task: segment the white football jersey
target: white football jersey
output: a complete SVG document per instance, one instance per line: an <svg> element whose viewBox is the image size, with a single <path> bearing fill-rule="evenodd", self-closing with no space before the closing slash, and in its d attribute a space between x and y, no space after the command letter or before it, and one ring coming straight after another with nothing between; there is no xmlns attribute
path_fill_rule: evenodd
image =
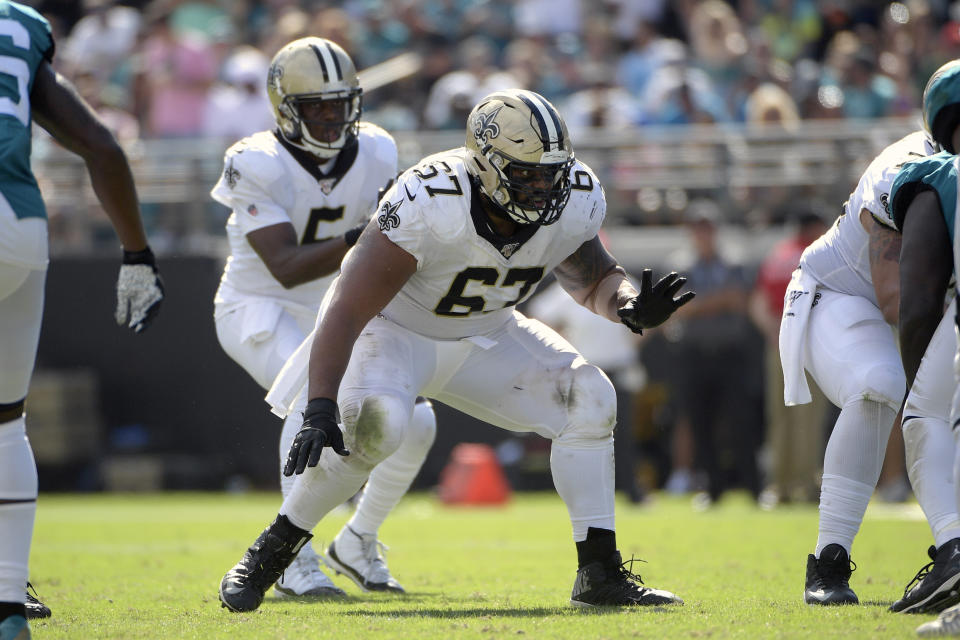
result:
<svg viewBox="0 0 960 640"><path fill-rule="evenodd" d="M212 197L233 210L226 225L231 254L227 261L215 301L219 303L240 301L251 295L272 297L281 301L317 309L326 290L336 274L286 289L274 278L246 238L247 234L258 229L282 223L292 224L302 245L342 235L348 230L369 219L376 210L378 192L396 176L398 156L395 141L385 130L368 123L360 123L358 144L341 152L328 172L321 171L314 157L282 140L272 132L264 131L242 139L226 151L223 174L211 193Z"/></svg>
<svg viewBox="0 0 960 640"><path fill-rule="evenodd" d="M382 312L385 317L421 335L439 339L456 339L481 335L498 327L510 318L515 306L530 296L541 279L600 230L606 211L605 195L594 173L580 161L571 168L571 195L558 221L552 225L524 228L513 238L505 240L489 233L485 216L481 214L466 166L466 149L459 148L430 156L402 174L397 183L383 198L376 217L380 228L388 238L417 259L417 271Z"/></svg>
<svg viewBox="0 0 960 640"><path fill-rule="evenodd" d="M820 284L838 292L864 297L876 303L869 261L869 237L859 219L860 210L867 209L877 222L892 229L896 229L888 205L889 194L893 181L903 164L913 159L930 155L935 151L924 131L916 131L885 148L869 165L844 207L844 212L830 229L804 251L800 262L802 269L813 275Z"/></svg>

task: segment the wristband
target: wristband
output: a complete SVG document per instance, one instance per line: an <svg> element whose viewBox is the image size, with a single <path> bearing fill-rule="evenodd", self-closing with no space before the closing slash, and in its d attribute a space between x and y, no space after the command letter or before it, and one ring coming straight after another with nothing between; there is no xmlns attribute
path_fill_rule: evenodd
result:
<svg viewBox="0 0 960 640"><path fill-rule="evenodd" d="M123 250L122 264L128 265L139 264L144 264L156 267L155 266L155 258L153 253L148 245L145 249L138 251L132 251Z"/></svg>
<svg viewBox="0 0 960 640"><path fill-rule="evenodd" d="M366 223L353 228L344 233L344 240L347 246L351 247L355 245L363 231L366 226Z"/></svg>
<svg viewBox="0 0 960 640"><path fill-rule="evenodd" d="M333 400L328 398L320 397L309 401L304 412L304 421L311 421L318 418L324 420L339 423L339 415L337 403Z"/></svg>

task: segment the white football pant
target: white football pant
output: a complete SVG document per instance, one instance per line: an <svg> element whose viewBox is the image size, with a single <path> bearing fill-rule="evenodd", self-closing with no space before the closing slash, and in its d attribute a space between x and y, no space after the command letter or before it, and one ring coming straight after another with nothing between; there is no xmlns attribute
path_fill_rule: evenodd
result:
<svg viewBox="0 0 960 640"><path fill-rule="evenodd" d="M849 552L880 474L890 431L905 391L905 378L893 330L884 320L878 307L865 298L843 294L827 289L818 289L820 299L810 312L804 351L804 365L824 394L842 410L826 446L820 504L819 532L815 555L830 543L840 544Z"/></svg>
<svg viewBox="0 0 960 640"><path fill-rule="evenodd" d="M372 475L354 517L359 528L354 529L363 533L374 533L391 510L408 490L423 463L435 437L436 422L432 406L427 402L418 404L408 437L392 456L382 463L385 468ZM268 389L284 364L312 329L316 321L316 314L307 314L288 308L281 314L272 334L244 340L243 314L239 311L226 314L215 320L218 338L226 353L245 369L263 388ZM302 425L305 398L301 398L284 421L278 447L281 492L284 497L289 495L295 480L294 476L288 477L281 474L292 442Z"/></svg>
<svg viewBox="0 0 960 640"><path fill-rule="evenodd" d="M954 331L956 303L954 299L942 318L926 350L904 407L902 425L908 474L916 497L927 518L937 547L954 538L960 537L960 519L954 494L953 467L955 444L950 430L949 416L951 401L956 384L951 370L955 349Z"/></svg>
<svg viewBox="0 0 960 640"><path fill-rule="evenodd" d="M300 528L312 529L324 515L356 492L377 463L391 455L406 437L417 395L433 398L485 422L516 432L531 431L552 440L551 468L555 486L568 508L576 541L585 541L588 527L614 529L614 476L613 431L617 412L614 387L601 369L587 363L569 343L544 324L515 312L510 322L489 334L461 340L433 340L410 331L381 317L373 318L360 336L340 388L338 399L345 430L345 445L352 453L344 458L325 450L318 465L299 476L293 490L279 511Z"/></svg>
<svg viewBox="0 0 960 640"><path fill-rule="evenodd" d="M36 508L38 481L34 457L27 437L24 417L0 423L0 602L24 603L28 573L28 561ZM9 405L22 401L27 393L36 355L42 318L46 270L34 270L0 262L0 404Z"/></svg>

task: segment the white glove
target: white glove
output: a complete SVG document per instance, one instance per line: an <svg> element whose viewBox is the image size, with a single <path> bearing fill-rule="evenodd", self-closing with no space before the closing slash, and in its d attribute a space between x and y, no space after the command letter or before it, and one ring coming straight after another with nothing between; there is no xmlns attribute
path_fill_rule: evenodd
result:
<svg viewBox="0 0 960 640"><path fill-rule="evenodd" d="M116 323L121 326L125 324L137 333L144 331L149 325L157 314L164 296L164 289L162 280L155 265L153 255L149 248L139 252L124 252L124 262L121 266L117 284L117 306L115 314Z"/></svg>

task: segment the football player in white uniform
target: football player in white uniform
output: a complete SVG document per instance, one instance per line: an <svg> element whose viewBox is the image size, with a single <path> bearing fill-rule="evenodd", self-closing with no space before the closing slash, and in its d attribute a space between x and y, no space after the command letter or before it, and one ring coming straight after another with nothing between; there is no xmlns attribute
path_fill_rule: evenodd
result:
<svg viewBox="0 0 960 640"><path fill-rule="evenodd" d="M244 138L226 151L224 171L211 196L233 210L226 225L231 250L215 300L215 320L218 339L226 352L267 390L282 366L315 325L320 303L342 260L377 207L378 192L397 176L397 148L391 136L375 125L360 122L362 93L353 63L345 50L329 40L312 37L293 41L280 50L271 62L267 85L278 128ZM345 573L364 590L404 591L390 574L378 550L377 529L411 485L433 441L436 421L429 402L418 403L402 444L373 474L353 517L335 539L338 572ZM319 568L317 555L308 543L275 586L281 596L327 596L344 594ZM302 423L301 406L284 420L279 448L281 466ZM289 495L294 479L281 474L282 495Z"/></svg>
<svg viewBox="0 0 960 640"><path fill-rule="evenodd" d="M883 150L869 165L835 224L805 251L788 289L779 342L785 379L785 400L788 405L810 402L803 369L810 373L830 400L841 410L826 447L821 490L818 539L814 553L808 556L804 599L809 605L856 604L859 600L848 584L852 572L851 547L880 474L889 435L907 388L894 333L899 313L899 272L900 236L886 207L891 185L901 166L912 159L922 158L936 152L929 134L923 130L912 133ZM890 610L906 612L937 611L959 600L954 586L960 578L960 562L948 560L960 552L960 521L950 487L941 481L951 473L953 444L946 426L949 398L935 372L949 366L949 360L930 356L930 373L911 390L902 422L910 481L928 520L936 544L929 552L938 569L918 586L912 582Z"/></svg>
<svg viewBox="0 0 960 640"><path fill-rule="evenodd" d="M418 393L436 399L494 425L514 431L532 431L552 440L551 468L554 482L569 511L580 564L570 602L581 607L655 605L682 602L674 594L638 585L617 552L614 530L613 428L616 410L615 392L608 378L554 331L514 310L551 269L567 291L586 308L637 331L663 323L677 308L693 298L693 291L674 297L686 281L673 272L653 286L649 269L644 272L639 293L596 236L605 215L605 196L592 170L575 159L565 124L553 106L535 92L514 89L490 94L468 115L466 147L432 155L404 173L381 201L377 223L366 228L329 293L309 356L309 397L303 429L296 435L286 469L299 477L275 520L221 581L220 600L233 611L253 611L322 517L361 486L370 470L401 443ZM338 401L345 431L337 426Z"/></svg>
<svg viewBox="0 0 960 640"><path fill-rule="evenodd" d="M959 168L956 153L960 146L960 60L954 60L938 68L927 84L923 99L924 120L934 139L947 151L905 165L894 182L890 200L893 217L903 236L901 256L900 343L904 367L908 381L915 380L914 388L930 375L929 364L934 349L939 349L938 359L946 357L954 358L954 377L937 370L937 374L950 380L946 384L954 394L949 425L953 425L953 437L958 437L957 425L960 420L960 395L955 393L960 379L960 358L956 358L960 336L957 332L956 298L944 315L944 300L952 277L955 281L960 252L956 231L958 207L957 202ZM941 611L937 619L917 627L920 636L960 636L960 603ZM960 486L960 447L953 447L953 490ZM935 561L920 586L937 572L941 563ZM953 343L943 337L943 333L956 333ZM956 503L960 509L960 494L955 494Z"/></svg>

